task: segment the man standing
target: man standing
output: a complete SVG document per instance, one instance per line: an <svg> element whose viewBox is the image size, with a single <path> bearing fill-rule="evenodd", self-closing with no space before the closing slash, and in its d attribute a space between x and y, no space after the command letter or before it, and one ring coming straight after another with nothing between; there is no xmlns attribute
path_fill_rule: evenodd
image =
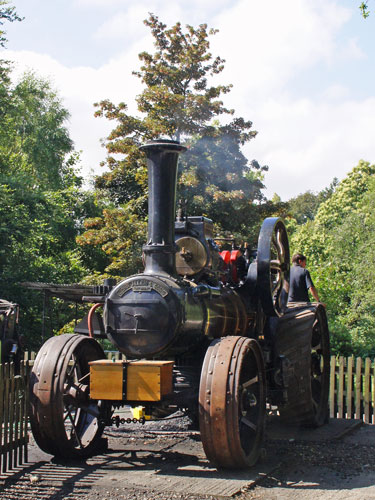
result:
<svg viewBox="0 0 375 500"><path fill-rule="evenodd" d="M317 302L320 302L316 288L315 288L309 272L306 268L306 257L299 253L293 255L292 260L293 265L290 271L290 280L288 302L310 302L308 291L310 290L311 294Z"/></svg>

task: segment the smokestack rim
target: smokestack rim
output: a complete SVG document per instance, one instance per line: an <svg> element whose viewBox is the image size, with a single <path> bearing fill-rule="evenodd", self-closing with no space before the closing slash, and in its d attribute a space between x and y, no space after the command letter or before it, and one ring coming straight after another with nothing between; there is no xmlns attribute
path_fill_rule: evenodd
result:
<svg viewBox="0 0 375 500"><path fill-rule="evenodd" d="M178 141L167 139L157 139L155 140L150 140L145 144L139 147L140 150L146 152L156 150L162 150L166 152L168 151L173 152L183 152L188 149Z"/></svg>

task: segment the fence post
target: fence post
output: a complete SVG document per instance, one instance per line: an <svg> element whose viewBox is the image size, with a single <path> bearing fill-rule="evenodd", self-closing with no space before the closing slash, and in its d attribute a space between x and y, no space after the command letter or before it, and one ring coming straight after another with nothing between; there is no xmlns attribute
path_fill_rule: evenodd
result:
<svg viewBox="0 0 375 500"><path fill-rule="evenodd" d="M370 378L371 362L370 358L366 358L365 361L364 385L364 421L367 423L371 422L370 421Z"/></svg>
<svg viewBox="0 0 375 500"><path fill-rule="evenodd" d="M21 424L20 419L20 403L22 399L21 376L17 375L15 378L15 405L14 418L15 422L14 427L14 440L15 444L13 458L13 463L15 467L19 465L20 439L20 428Z"/></svg>
<svg viewBox="0 0 375 500"><path fill-rule="evenodd" d="M4 408L5 388L4 365L0 363L0 472L2 471L3 457L4 446L3 442L4 438L3 432L4 418Z"/></svg>
<svg viewBox="0 0 375 500"><path fill-rule="evenodd" d="M9 365L7 362L4 366L4 382L3 415L3 439L2 462L2 471L4 474L7 470L7 454L9 443L9 384L10 380L9 379Z"/></svg>
<svg viewBox="0 0 375 500"><path fill-rule="evenodd" d="M330 398L329 404L330 408L330 418L335 418L336 414L335 407L335 390L336 368L336 358L333 354L333 356L331 356L330 369L330 394L329 398Z"/></svg>
<svg viewBox="0 0 375 500"><path fill-rule="evenodd" d="M344 418L344 380L345 372L344 374L345 364L345 360L343 356L340 356L339 361L339 373L337 403L338 401L338 417L340 418Z"/></svg>
<svg viewBox="0 0 375 500"><path fill-rule="evenodd" d="M28 433L28 422L29 400L29 390L30 370L29 361L26 361L23 366L24 366L24 374L23 378L24 382L24 394L22 407L23 414L23 418L21 421L21 425L23 428L22 432L23 436L23 454L24 462L27 463L28 461L28 440L29 442Z"/></svg>
<svg viewBox="0 0 375 500"><path fill-rule="evenodd" d="M361 419L362 415L361 414L361 400L362 378L362 358L358 357L356 359L356 370L355 391L355 415L357 419Z"/></svg>
<svg viewBox="0 0 375 500"><path fill-rule="evenodd" d="M15 389L15 379L14 364L12 361L9 365L9 396L8 403L9 407L8 412L8 469L13 469L13 457L14 435L14 411Z"/></svg>
<svg viewBox="0 0 375 500"><path fill-rule="evenodd" d="M347 381L346 400L347 418L351 419L352 417L353 419L353 368L354 360L353 356L352 356L348 358L347 363Z"/></svg>

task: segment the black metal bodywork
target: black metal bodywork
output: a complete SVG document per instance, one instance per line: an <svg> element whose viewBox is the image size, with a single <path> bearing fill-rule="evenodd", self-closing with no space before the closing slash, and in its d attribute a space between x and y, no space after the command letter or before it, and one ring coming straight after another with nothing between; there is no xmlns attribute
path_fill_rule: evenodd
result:
<svg viewBox="0 0 375 500"><path fill-rule="evenodd" d="M255 335L253 323L248 323L247 318L251 311L253 304L249 297L244 301L234 287L224 286L221 280L223 272L218 248L212 239L212 221L203 217L192 217L175 222L175 200L178 152L184 149L178 143L171 141L157 141L142 147L148 155L149 183L149 216L147 244L143 248L145 259L145 269L143 273L126 279L113 288L106 298L104 308L104 322L106 335L122 353L131 358L145 357L178 356L185 355L217 337L228 335ZM197 270L188 276L179 274L176 269L176 252L180 260L197 260ZM192 244L197 251L187 251L176 244L176 240Z"/></svg>

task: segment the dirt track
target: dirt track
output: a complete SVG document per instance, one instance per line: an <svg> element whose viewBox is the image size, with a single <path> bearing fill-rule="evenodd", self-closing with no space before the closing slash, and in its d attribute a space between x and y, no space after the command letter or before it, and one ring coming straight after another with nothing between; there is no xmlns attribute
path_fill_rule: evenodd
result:
<svg viewBox="0 0 375 500"><path fill-rule="evenodd" d="M182 432L176 432L172 424L172 431L165 425L157 427L137 427L125 430L112 428L107 433L109 448L106 452L85 462L55 463L32 444L30 448L30 463L7 479L0 494L0 498L6 500L51 500L68 499L87 500L124 499L186 500L231 497L236 500L259 499L265 500L280 499L375 499L375 426L364 426L355 428L357 424L352 421L334 421L327 426L316 431L299 430L282 427L274 420L268 427L265 458L253 470L241 472L218 472L210 467L205 458L198 433L187 432L182 424Z"/></svg>

